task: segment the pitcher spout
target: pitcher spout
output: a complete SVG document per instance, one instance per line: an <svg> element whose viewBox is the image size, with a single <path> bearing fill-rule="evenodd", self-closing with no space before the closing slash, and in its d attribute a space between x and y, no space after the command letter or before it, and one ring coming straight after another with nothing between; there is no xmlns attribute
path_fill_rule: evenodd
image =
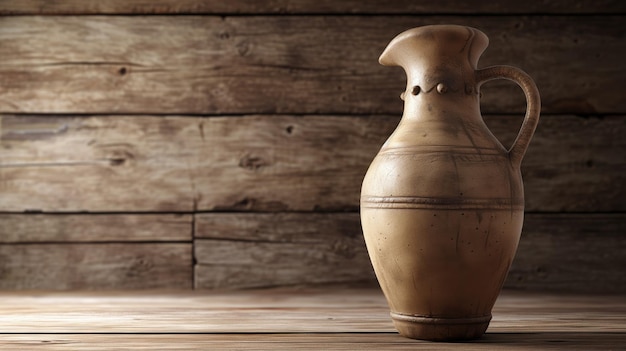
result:
<svg viewBox="0 0 626 351"><path fill-rule="evenodd" d="M456 25L429 25L406 30L395 37L387 46L379 58L379 63L386 66L403 66L416 59L421 61L425 60L430 61L444 57L451 59L467 61L473 69L477 68L478 59L488 45L489 39L483 32L475 28Z"/></svg>
<svg viewBox="0 0 626 351"><path fill-rule="evenodd" d="M454 25L431 25L407 30L394 38L388 45L379 58L379 63L388 66L400 66L405 70L407 77L407 92L417 89L426 92L431 91L440 84L444 87L451 90L468 90L475 93L475 85L474 72L477 67L478 60L488 45L489 40L485 34L479 30L469 27Z"/></svg>

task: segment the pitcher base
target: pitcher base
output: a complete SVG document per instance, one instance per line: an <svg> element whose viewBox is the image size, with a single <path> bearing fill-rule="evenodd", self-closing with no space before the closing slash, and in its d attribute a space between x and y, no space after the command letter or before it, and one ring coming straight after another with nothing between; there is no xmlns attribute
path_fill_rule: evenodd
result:
<svg viewBox="0 0 626 351"><path fill-rule="evenodd" d="M444 318L416 316L390 312L395 326L399 333L403 336L414 339L437 341L444 341L467 340L480 338L485 332L492 317L491 315L479 317L463 318Z"/></svg>

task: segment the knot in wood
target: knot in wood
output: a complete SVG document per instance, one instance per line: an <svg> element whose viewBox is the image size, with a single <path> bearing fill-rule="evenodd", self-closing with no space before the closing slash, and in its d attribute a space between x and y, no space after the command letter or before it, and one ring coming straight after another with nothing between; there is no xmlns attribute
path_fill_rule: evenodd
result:
<svg viewBox="0 0 626 351"><path fill-rule="evenodd" d="M269 163L267 162L262 158L258 156L255 156L248 154L241 158L239 163L239 167L250 170L255 171L259 170L261 168L269 165Z"/></svg>

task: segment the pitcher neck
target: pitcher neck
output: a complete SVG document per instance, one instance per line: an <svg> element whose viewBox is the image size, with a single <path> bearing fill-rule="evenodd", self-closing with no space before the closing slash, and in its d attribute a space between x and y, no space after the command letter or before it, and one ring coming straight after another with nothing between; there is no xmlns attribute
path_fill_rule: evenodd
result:
<svg viewBox="0 0 626 351"><path fill-rule="evenodd" d="M415 28L402 33L392 40L379 58L380 64L400 66L405 70L407 77L407 86L404 93L405 107L411 109L411 105L418 104L436 104L443 103L447 99L456 101L463 100L465 105L473 101L478 107L478 91L476 73L478 59L489 43L485 34L474 28L452 25L434 25Z"/></svg>
<svg viewBox="0 0 626 351"><path fill-rule="evenodd" d="M479 95L475 88L471 86L466 89L453 91L449 90L439 85L440 89L438 90L436 85L431 91L418 91L414 88L409 88L403 93L404 107L404 111L402 119L408 121L435 120L448 120L452 115L456 119L460 119L469 122L483 123L480 111Z"/></svg>

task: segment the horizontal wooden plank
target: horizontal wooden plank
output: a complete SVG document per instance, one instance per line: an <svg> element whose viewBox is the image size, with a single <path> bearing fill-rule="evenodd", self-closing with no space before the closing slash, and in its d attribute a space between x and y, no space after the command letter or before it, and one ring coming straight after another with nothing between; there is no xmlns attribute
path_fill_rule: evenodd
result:
<svg viewBox="0 0 626 351"><path fill-rule="evenodd" d="M361 182L368 166L383 143L397 125L399 118L384 116L263 116L196 118L190 117L120 116L63 117L57 116L2 116L0 120L0 147L3 153L0 162L0 211L108 212L159 211L167 212L192 211L276 211L357 210ZM626 118L622 116L599 118L582 118L570 116L546 116L541 122L522 166L525 184L527 211L626 211L626 172L623 156L626 151ZM505 145L511 145L522 117L506 116L486 116L487 123Z"/></svg>
<svg viewBox="0 0 626 351"><path fill-rule="evenodd" d="M626 143L620 135L626 134L626 119L618 117L596 118L588 118L543 116L522 164L522 170L526 199L526 210L531 211L572 212L583 211L599 212L626 211L626 204L623 200L626 196L626 166L624 155L626 155ZM517 126L512 128L510 120L488 116L484 118L495 135L507 146L511 146L517 133Z"/></svg>
<svg viewBox="0 0 626 351"><path fill-rule="evenodd" d="M101 333L148 334L169 333L173 334L200 333L222 334L234 340L243 334L315 333L321 336L336 333L396 333L389 315L389 308L379 289L342 289L327 287L323 289L273 289L219 292L41 292L1 292L0 333ZM503 290L493 309L493 318L485 341L490 341L489 333L582 333L586 332L609 333L626 333L626 304L621 296L593 296L565 294L525 293ZM411 340L399 337L399 342Z"/></svg>
<svg viewBox="0 0 626 351"><path fill-rule="evenodd" d="M41 113L189 113L199 114L246 113L389 113L399 115L403 109L398 94L404 89L405 77L401 69L379 66L377 59L388 42L399 33L411 27L440 23L457 23L481 28L490 38L491 44L480 63L481 67L497 64L520 66L535 79L542 95L543 111L551 113L625 113L622 84L625 78L622 57L606 52L626 52L626 43L623 39L623 16L485 16L231 16L68 16L60 17L0 17L0 112ZM525 109L524 96L513 83L495 82L483 87L483 111L498 113L520 112Z"/></svg>
<svg viewBox="0 0 626 351"><path fill-rule="evenodd" d="M58 242L100 242L123 241L191 241L192 225L192 216L175 214L85 214L0 214L0 243Z"/></svg>
<svg viewBox="0 0 626 351"><path fill-rule="evenodd" d="M150 289L154 288L187 289L192 287L192 243L122 243L86 244L0 244L0 289L8 290L49 289L57 290L78 289Z"/></svg>
<svg viewBox="0 0 626 351"><path fill-rule="evenodd" d="M354 214L306 214L281 213L273 214L196 214L195 228L194 254L197 264L195 268L195 287L203 289L236 288L339 283L343 284L364 281L374 282L375 278L366 250L358 219Z"/></svg>
<svg viewBox="0 0 626 351"><path fill-rule="evenodd" d="M477 0L468 0L464 1L454 0L424 1L398 0L391 2L382 2L374 0L345 0L341 1L323 0L269 0L261 1L239 0L222 1L218 0L164 0L142 1L106 0L92 1L70 0L57 1L35 0L0 0L0 14L168 14L307 14L311 13L340 14L350 13L355 14L426 14L430 13L447 14L478 14L482 13L499 14L538 13L542 14L601 13L613 14L626 12L626 6L618 0L597 0L593 2L578 0L554 0L538 2L533 1L523 2L510 0L506 1L488 2Z"/></svg>
<svg viewBox="0 0 626 351"><path fill-rule="evenodd" d="M244 288L285 285L301 285L325 283L348 283L360 281L375 282L363 239L358 213L336 213L226 214L196 214L195 269L195 288ZM617 293L626 292L626 282L622 269L626 264L623 253L626 249L623 238L626 227L626 214L534 214L526 215L521 242L505 286L517 289Z"/></svg>
<svg viewBox="0 0 626 351"><path fill-rule="evenodd" d="M574 290L581 292L615 292L626 293L626 276L623 271L626 266L626 215L597 214L580 216L568 215L535 214L527 216L526 225L519 247L506 283L507 287L520 289L561 291Z"/></svg>
<svg viewBox="0 0 626 351"><path fill-rule="evenodd" d="M482 339L470 342L438 343L411 340L392 333L363 334L359 333L305 334L156 334L141 335L133 334L123 336L108 334L10 334L1 336L0 350L33 350L35 344L37 349L71 351L91 351L105 349L109 350L193 350L198 348L243 351L247 350L262 351L289 350L322 350L334 351L367 350L412 351L416 350L447 351L452 347L470 351L501 350L569 350L592 351L617 350L616 346L626 344L626 332L615 333L578 331L555 333L535 332L487 333Z"/></svg>
<svg viewBox="0 0 626 351"><path fill-rule="evenodd" d="M319 290L277 291L273 290L219 293L93 293L77 292L24 294L1 292L0 307L0 350L44 349L49 350L178 350L182 349L289 350L343 350L450 350L450 344L416 341L399 336L393 328L386 303L379 290L338 290L334 289ZM608 350L626 342L626 306L622 297L525 294L503 291L493 310L494 316L486 336L470 343L455 343L455 347L470 350L516 349L549 350L557 349L580 350Z"/></svg>
<svg viewBox="0 0 626 351"><path fill-rule="evenodd" d="M267 333L284 332L305 333L393 331L386 302L378 290L338 290L334 289L303 291L269 289L256 291L198 292L94 292L21 293L1 292L0 332L33 332L34 325L41 324L44 328L38 332L68 332L92 333L100 331L118 333ZM109 306L106 312L102 307Z"/></svg>

